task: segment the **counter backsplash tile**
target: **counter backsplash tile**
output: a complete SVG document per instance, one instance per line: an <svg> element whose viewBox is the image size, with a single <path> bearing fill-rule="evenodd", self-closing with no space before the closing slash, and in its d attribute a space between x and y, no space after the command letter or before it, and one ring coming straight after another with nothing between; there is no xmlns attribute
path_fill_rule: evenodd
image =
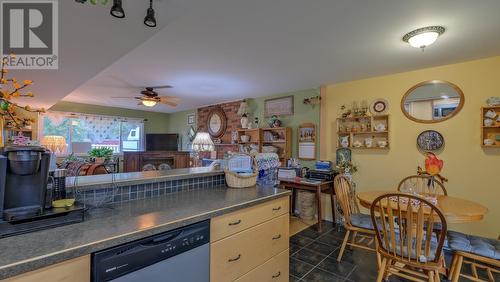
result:
<svg viewBox="0 0 500 282"><path fill-rule="evenodd" d="M84 204L85 207L100 206L108 204L117 203L161 196L166 194L184 191L190 191L203 188L219 187L226 184L224 174L218 175L197 177L186 179L174 180L143 184L122 186L117 186L117 184L109 184L108 186L99 188L86 190L82 191L77 188L76 191L76 198L77 202Z"/></svg>

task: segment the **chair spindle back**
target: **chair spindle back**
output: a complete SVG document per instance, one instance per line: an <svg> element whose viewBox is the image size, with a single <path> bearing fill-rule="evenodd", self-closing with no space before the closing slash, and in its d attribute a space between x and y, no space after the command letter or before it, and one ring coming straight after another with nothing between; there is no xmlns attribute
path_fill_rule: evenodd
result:
<svg viewBox="0 0 500 282"><path fill-rule="evenodd" d="M428 201L418 196L408 194L394 193L390 193L379 196L372 204L370 209L371 213L372 221L375 230L379 248L388 255L398 260L412 262L420 265L429 262L436 262L440 259L447 229L445 217L437 207ZM436 223L442 223L441 232L433 238L433 228Z"/></svg>
<svg viewBox="0 0 500 282"><path fill-rule="evenodd" d="M359 206L357 202L355 194L348 178L342 175L337 175L334 180L334 187L336 198L342 210L345 220L345 224L352 226L350 218L351 214L355 214L360 212Z"/></svg>
<svg viewBox="0 0 500 282"><path fill-rule="evenodd" d="M398 192L413 192L419 194L432 194L447 195L447 191L442 183L438 180L430 176L422 175L412 175L414 176L409 176L405 178L399 183L398 188Z"/></svg>

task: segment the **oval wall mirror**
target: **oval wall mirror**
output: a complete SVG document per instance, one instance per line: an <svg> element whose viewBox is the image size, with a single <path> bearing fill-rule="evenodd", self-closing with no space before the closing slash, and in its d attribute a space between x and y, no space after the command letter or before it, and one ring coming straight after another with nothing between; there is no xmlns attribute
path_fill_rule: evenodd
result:
<svg viewBox="0 0 500 282"><path fill-rule="evenodd" d="M406 117L416 122L425 123L437 123L451 118L457 114L462 109L465 100L464 95L460 88L456 85L447 81L433 80L419 83L408 90L403 97L401 103L401 108Z"/></svg>

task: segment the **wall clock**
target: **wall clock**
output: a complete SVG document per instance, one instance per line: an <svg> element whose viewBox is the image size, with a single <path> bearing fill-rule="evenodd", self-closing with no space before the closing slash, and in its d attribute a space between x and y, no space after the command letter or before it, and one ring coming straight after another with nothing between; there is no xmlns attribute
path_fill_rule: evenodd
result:
<svg viewBox="0 0 500 282"><path fill-rule="evenodd" d="M212 110L211 110L208 116L207 121L207 126L208 132L212 137L217 138L218 138L225 134L227 122L225 113L224 112L221 108L217 108Z"/></svg>
<svg viewBox="0 0 500 282"><path fill-rule="evenodd" d="M417 145L419 149L426 151L435 151L441 149L444 145L444 139L442 135L438 132L433 130L426 130L419 134L417 138Z"/></svg>

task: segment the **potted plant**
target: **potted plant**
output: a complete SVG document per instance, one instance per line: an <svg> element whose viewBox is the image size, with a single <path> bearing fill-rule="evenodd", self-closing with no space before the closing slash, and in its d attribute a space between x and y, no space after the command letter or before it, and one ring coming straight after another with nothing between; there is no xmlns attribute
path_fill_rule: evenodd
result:
<svg viewBox="0 0 500 282"><path fill-rule="evenodd" d="M95 163L103 163L108 160L110 160L113 154L113 150L110 148L105 147L101 148L94 148L92 149L88 152L89 156L94 158L95 159Z"/></svg>

